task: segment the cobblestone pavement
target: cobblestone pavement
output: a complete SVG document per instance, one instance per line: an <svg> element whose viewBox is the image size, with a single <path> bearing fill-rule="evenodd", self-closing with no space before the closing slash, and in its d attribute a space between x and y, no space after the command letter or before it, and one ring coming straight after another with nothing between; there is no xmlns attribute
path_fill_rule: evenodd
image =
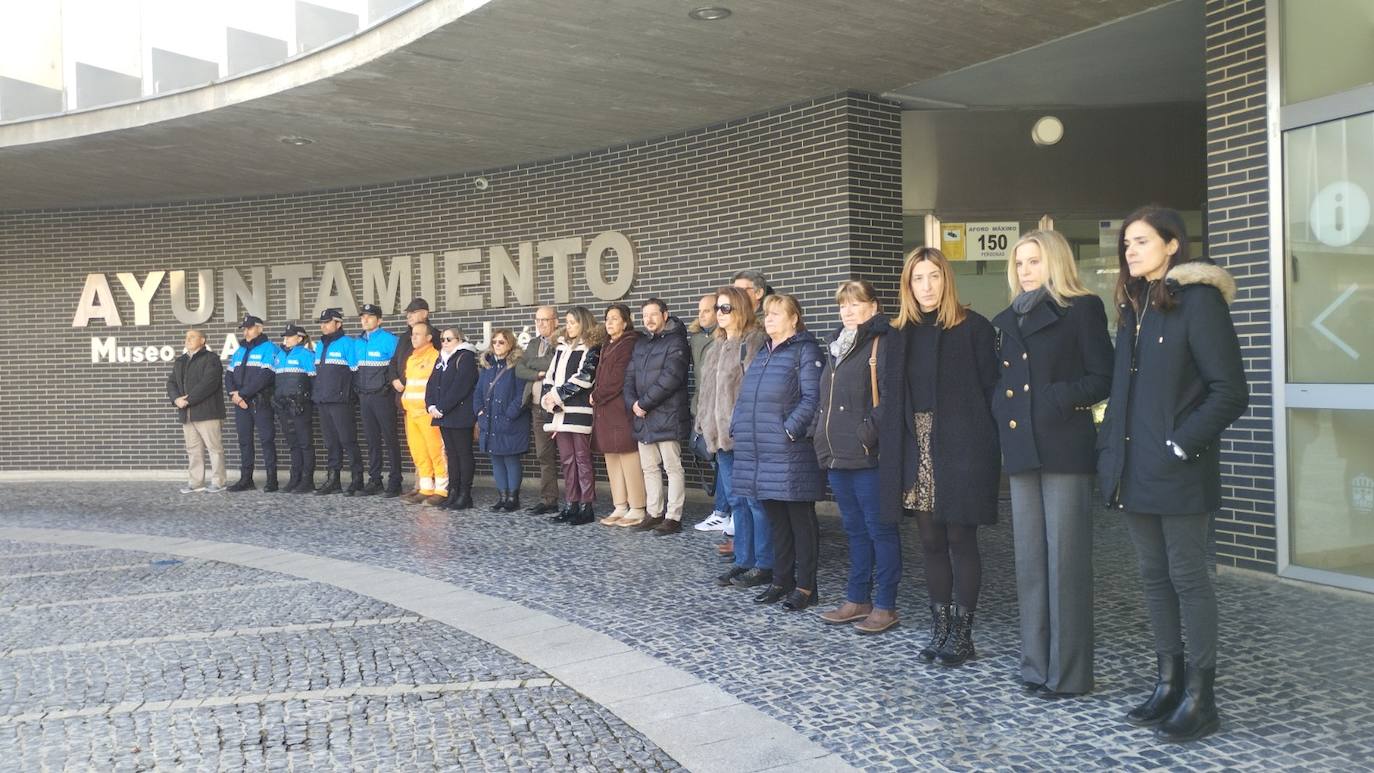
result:
<svg viewBox="0 0 1374 773"><path fill-rule="evenodd" d="M69 485L13 484L0 504L0 525L84 529L251 543L412 572L526 605L603 633L720 687L864 769L1374 770L1374 599L1236 574L1217 576L1222 631L1218 686L1223 732L1196 744L1166 747L1119 719L1147 690L1153 659L1134 562L1122 525L1105 513L1096 529L1097 690L1083 699L1049 702L1022 694L1017 683L1018 645L1009 524L983 530L984 584L976 635L980 658L961 670L923 666L913 657L923 637L921 559L913 523L903 527L906 572L897 604L907 624L879 638L823 627L815 617L752 604L745 593L710 584L724 565L713 556L714 537L694 531L662 538L597 526L560 527L529 516L477 510L458 515L377 498L295 497L257 493L183 496L165 482ZM0 768L16 758L37 763L64 753L134 769L156 748L159 760L189 766L432 766L443 748L475 768L660 767L674 763L608 712L557 686L385 696L365 692L374 685L540 678L482 643L402 610L324 586L209 562L151 563L147 555L0 542L0 576L1 595L0 713L15 715L43 706L111 705L140 690L167 701L213 686L252 695L284 690L328 690L339 684L364 690L346 699L279 700L185 711L149 711L35 722L0 719ZM89 640L228 628L307 626L340 619L385 622L345 632L316 628L111 648L51 650ZM846 549L836 520L822 519L821 606L841 598ZM59 574L71 567L97 569L143 562L142 568ZM558 750L547 749L543 722L557 727ZM531 730L522 735L498 717L523 719ZM173 678L162 675L174 663L185 664ZM143 603L118 597L150 593ZM67 601L115 596L85 605Z"/></svg>
<svg viewBox="0 0 1374 773"><path fill-rule="evenodd" d="M174 770L279 769L292 770L675 770L675 762L615 716L506 652L439 623L331 586L238 566L121 550L98 550L0 540L0 770Z"/></svg>

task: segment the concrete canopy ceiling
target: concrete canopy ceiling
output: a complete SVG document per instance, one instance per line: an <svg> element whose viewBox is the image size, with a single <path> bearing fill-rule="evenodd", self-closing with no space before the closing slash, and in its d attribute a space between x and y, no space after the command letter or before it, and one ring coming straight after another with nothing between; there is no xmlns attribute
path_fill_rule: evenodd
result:
<svg viewBox="0 0 1374 773"><path fill-rule="evenodd" d="M724 21L700 22L687 18L696 0L432 0L345 43L270 70L164 97L76 114L0 126L0 211L136 204L310 191L494 168L658 137L849 89L880 93L956 71L1157 6L1156 0L723 0L735 13ZM286 136L309 136L315 143L298 148L279 141Z"/></svg>

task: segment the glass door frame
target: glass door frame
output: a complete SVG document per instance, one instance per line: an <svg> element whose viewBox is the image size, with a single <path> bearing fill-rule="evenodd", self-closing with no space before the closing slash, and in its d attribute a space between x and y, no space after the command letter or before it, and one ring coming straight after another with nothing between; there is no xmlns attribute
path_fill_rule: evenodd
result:
<svg viewBox="0 0 1374 773"><path fill-rule="evenodd" d="M1291 408L1374 410L1374 384L1333 384L1289 383L1287 361L1287 284L1285 212L1286 180L1284 172L1284 135L1285 131L1374 111L1374 85L1284 106L1281 100L1281 15L1278 0L1267 0L1265 36L1266 74L1266 106L1269 186L1269 233L1271 377L1274 474L1274 504L1279 577L1374 593L1374 579L1296 565L1291 561L1292 515L1290 505L1288 429L1287 411Z"/></svg>

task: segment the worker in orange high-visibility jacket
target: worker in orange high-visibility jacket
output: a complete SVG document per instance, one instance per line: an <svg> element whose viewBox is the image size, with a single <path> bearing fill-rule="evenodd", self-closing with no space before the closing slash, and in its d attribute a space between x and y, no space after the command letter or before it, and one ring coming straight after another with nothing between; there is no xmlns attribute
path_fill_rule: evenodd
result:
<svg viewBox="0 0 1374 773"><path fill-rule="evenodd" d="M426 403L426 388L439 356L431 341L428 324L420 323L411 328L411 339L414 349L405 362L405 385L401 400L405 415L405 431L409 449L417 471L417 490L402 498L412 503L443 504L448 498L448 477L447 464L440 429L433 425Z"/></svg>

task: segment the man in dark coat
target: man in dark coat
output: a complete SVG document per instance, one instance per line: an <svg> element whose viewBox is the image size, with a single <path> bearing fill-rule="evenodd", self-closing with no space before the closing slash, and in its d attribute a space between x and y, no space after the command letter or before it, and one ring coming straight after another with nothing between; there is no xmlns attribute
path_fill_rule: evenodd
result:
<svg viewBox="0 0 1374 773"><path fill-rule="evenodd" d="M226 478L222 440L222 425L226 412L221 391L223 368L218 356L208 350L204 336L199 330L191 329L185 335L185 352L176 359L166 385L167 397L177 409L178 418L183 426L183 437L188 458L188 483L180 490L183 494L222 491L226 484ZM204 453L208 450L211 462L212 478L209 486L205 486Z"/></svg>
<svg viewBox="0 0 1374 773"><path fill-rule="evenodd" d="M681 460L681 441L690 431L691 421L687 383L690 355L685 326L677 318L668 316L667 303L652 297L641 309L646 334L637 342L625 380L624 398L633 416L632 422L645 480L648 517L635 529L652 530L659 536L680 532L685 497L685 478ZM664 469L668 479L668 498L665 506L662 479Z"/></svg>

